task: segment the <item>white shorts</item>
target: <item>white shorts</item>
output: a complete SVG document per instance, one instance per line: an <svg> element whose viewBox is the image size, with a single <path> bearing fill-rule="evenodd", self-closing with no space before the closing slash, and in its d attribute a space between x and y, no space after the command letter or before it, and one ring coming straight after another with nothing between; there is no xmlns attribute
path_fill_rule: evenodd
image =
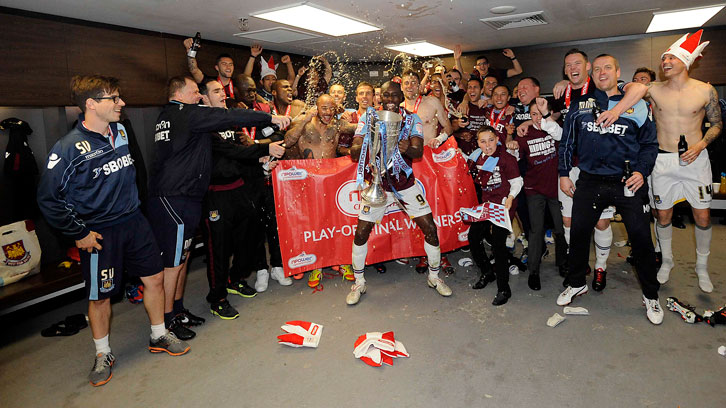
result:
<svg viewBox="0 0 726 408"><path fill-rule="evenodd" d="M405 203L405 207L400 206L393 193L386 191L387 201L385 205L378 207L371 207L365 204L365 202L361 202L360 208L359 219L364 221L376 223L383 218L385 214L397 211L402 210L408 214L410 218L416 218L425 215L430 214L432 211L423 191L417 182L413 186L399 192L401 198L401 202Z"/></svg>
<svg viewBox="0 0 726 408"><path fill-rule="evenodd" d="M558 199L560 203L562 216L570 218L572 217L572 211L573 199L565 194L562 190L558 188ZM615 206L609 206L603 210L600 216L600 219L613 219L615 212ZM578 167L571 167L573 168L570 170L569 177L574 185L579 178L580 171Z"/></svg>
<svg viewBox="0 0 726 408"><path fill-rule="evenodd" d="M712 175L708 152L704 149L693 163L686 166L679 166L679 158L677 153L659 153L652 174L648 177L651 206L661 210L669 209L679 202L688 201L692 208L701 209L710 208L712 197Z"/></svg>

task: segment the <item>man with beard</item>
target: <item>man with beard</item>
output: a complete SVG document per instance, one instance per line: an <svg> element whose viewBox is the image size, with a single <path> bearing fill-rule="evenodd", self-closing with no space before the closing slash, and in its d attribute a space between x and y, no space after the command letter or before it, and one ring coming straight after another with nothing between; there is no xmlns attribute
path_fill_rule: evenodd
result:
<svg viewBox="0 0 726 408"><path fill-rule="evenodd" d="M254 229L256 212L255 205L244 187L245 182L243 178L245 161L257 162L259 158L270 155L277 158L281 157L284 152L281 142L245 146L235 141L235 132L231 130L216 132L212 134L212 169L210 183L203 205L205 243L209 243L207 247L207 275L210 289L206 299L210 303L211 313L225 320L235 319L240 315L227 299L228 292L242 295L246 285L239 269L230 270L230 258L234 250L236 263L244 255L242 251L242 238L250 234L258 234L258 230ZM210 80L201 84L200 92L206 106L225 108L225 95L221 84L215 80Z"/></svg>
<svg viewBox="0 0 726 408"><path fill-rule="evenodd" d="M303 159L314 159L333 158L337 157L337 146L341 133L350 133L355 131L355 126L344 120L336 119L336 106L332 96L323 93L316 101L316 106L296 118L285 135L285 143L288 148L297 146Z"/></svg>
<svg viewBox="0 0 726 408"><path fill-rule="evenodd" d="M382 219L388 205L398 202L402 208L416 223L424 234L424 246L428 260L428 275L427 284L443 296L450 296L452 291L439 276L441 254L436 226L428 203L412 172L408 176L403 170L397 175L391 175L387 171L382 178L383 187L386 192L387 204L379 207L371 207L362 202L352 252L352 262L355 275L355 282L346 298L346 303L350 305L357 304L362 294L366 292L367 288L364 276L365 261L368 247L367 242L374 225ZM401 137L396 154L400 154L409 168L414 160L423 156L423 127L421 121L415 113L408 112L400 108L402 96L399 84L388 81L382 87L382 102L385 110L398 113L404 118L400 124L403 126L406 120L411 120L410 133ZM359 160L365 137L368 132L368 120L365 114L356 131L351 152L353 160ZM399 200L394 195L395 190L398 194ZM411 115L411 119L406 118Z"/></svg>
<svg viewBox="0 0 726 408"><path fill-rule="evenodd" d="M204 80L215 79L223 85L225 92L227 98L234 98L234 87L232 83L232 78L234 71L234 63L231 55L224 53L217 56L214 67L218 74L217 77L205 75L199 68L195 57L187 57L188 68L195 82L200 83ZM194 40L193 38L188 38L183 41L188 53L193 44Z"/></svg>
<svg viewBox="0 0 726 408"><path fill-rule="evenodd" d="M689 70L694 61L701 56L701 52L709 42L700 43L702 30L691 35L685 34L661 55L661 64L666 80L662 82L653 82L647 85L632 84L651 104L656 123L659 151L655 167L649 181L651 188L652 201L657 209L657 235L662 252L662 264L658 273L658 281L666 284L674 264L672 249L672 225L673 205L685 199L691 205L695 221L696 261L695 269L701 290L707 293L712 292L713 286L709 276L707 265L712 236L710 205L712 198L712 177L710 163L706 147L718 137L723 127L718 95L713 86L689 77ZM711 125L706 133L702 133L701 126L705 116ZM684 139L688 148L684 153L679 152L679 139Z"/></svg>
<svg viewBox="0 0 726 408"><path fill-rule="evenodd" d="M593 61L593 81L598 90L589 106L573 106L566 117L559 152L560 189L573 197L572 223L568 286L557 298L557 305L564 306L570 304L574 297L587 293L586 275L590 243L590 235L602 212L607 206L615 205L621 215L632 244L638 278L641 284L647 319L654 324L662 324L663 314L658 298L659 283L656 278L655 256L649 226L648 187L644 180L652 171L658 151L657 139L646 103L641 100L617 119L613 125L605 127L596 123L597 115L623 98L617 82L620 72L618 61L610 55L602 54ZM575 191L569 176L575 148L579 159L580 177ZM625 177L628 165L631 171Z"/></svg>
<svg viewBox="0 0 726 408"><path fill-rule="evenodd" d="M301 154L303 159L319 159L334 158L338 156L337 152L338 142L342 134L355 132L356 126L344 120L336 119L336 105L333 98L326 93L317 98L316 106L297 118L285 135L285 143L288 148L297 147ZM314 269L311 273L308 280L308 286L315 287L319 285L322 274L322 269ZM351 270L344 268L344 279L353 280Z"/></svg>

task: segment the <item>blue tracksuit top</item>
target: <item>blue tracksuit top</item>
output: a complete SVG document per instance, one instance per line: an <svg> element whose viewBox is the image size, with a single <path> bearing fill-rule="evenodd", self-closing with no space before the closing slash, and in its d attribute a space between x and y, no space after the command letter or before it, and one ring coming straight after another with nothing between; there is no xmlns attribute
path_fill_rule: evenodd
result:
<svg viewBox="0 0 726 408"><path fill-rule="evenodd" d="M632 172L638 171L646 178L653 169L658 152L658 144L655 127L646 104L642 99L621 115L615 123L604 129L595 124L595 117L592 110L595 104L603 110L608 110L615 106L623 95L616 95L609 97L602 90L596 90L593 98L577 100L578 106L571 106L565 120L558 155L559 161L558 170L560 176L569 176L569 172L573 165L573 152L579 160L578 167L586 173L605 176L618 176L623 174L624 160L630 160Z"/></svg>
<svg viewBox="0 0 726 408"><path fill-rule="evenodd" d="M78 121L78 125L53 146L48 157L47 164L38 186L37 199L41 211L50 225L76 240L84 238L89 232L119 223L134 213L139 206L138 192L135 181L136 175L128 145L128 140L125 128L119 123L110 123L110 136L104 136L88 129L83 125L84 115L80 114Z"/></svg>

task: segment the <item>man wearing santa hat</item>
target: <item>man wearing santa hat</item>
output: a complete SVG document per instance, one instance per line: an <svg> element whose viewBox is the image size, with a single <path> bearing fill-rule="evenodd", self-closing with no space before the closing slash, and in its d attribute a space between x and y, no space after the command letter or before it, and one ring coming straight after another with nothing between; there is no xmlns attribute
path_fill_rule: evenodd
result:
<svg viewBox="0 0 726 408"><path fill-rule="evenodd" d="M689 77L689 70L709 42L700 43L703 29L691 35L685 34L661 55L661 66L666 80L662 82L652 82L648 85L635 84L650 103L656 121L659 151L655 167L649 179L651 200L657 211L656 235L661 247L663 260L657 278L660 283L666 283L674 263L672 249L672 229L671 220L674 204L686 200L691 205L695 221L696 261L695 271L702 291L709 293L714 289L708 273L707 264L712 236L710 205L712 197L712 174L706 147L718 137L722 129L722 123L718 95L713 86ZM678 155L680 136L684 136L688 146L687 152ZM705 116L711 126L704 135L700 129Z"/></svg>

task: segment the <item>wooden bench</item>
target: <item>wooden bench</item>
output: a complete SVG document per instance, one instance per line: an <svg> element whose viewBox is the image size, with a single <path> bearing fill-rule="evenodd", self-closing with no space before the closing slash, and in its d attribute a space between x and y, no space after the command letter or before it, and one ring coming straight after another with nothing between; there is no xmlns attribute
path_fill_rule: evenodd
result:
<svg viewBox="0 0 726 408"><path fill-rule="evenodd" d="M40 273L33 276L0 288L0 316L7 314L84 287L83 279L80 264L74 263L68 268L53 266L47 266L42 268Z"/></svg>

